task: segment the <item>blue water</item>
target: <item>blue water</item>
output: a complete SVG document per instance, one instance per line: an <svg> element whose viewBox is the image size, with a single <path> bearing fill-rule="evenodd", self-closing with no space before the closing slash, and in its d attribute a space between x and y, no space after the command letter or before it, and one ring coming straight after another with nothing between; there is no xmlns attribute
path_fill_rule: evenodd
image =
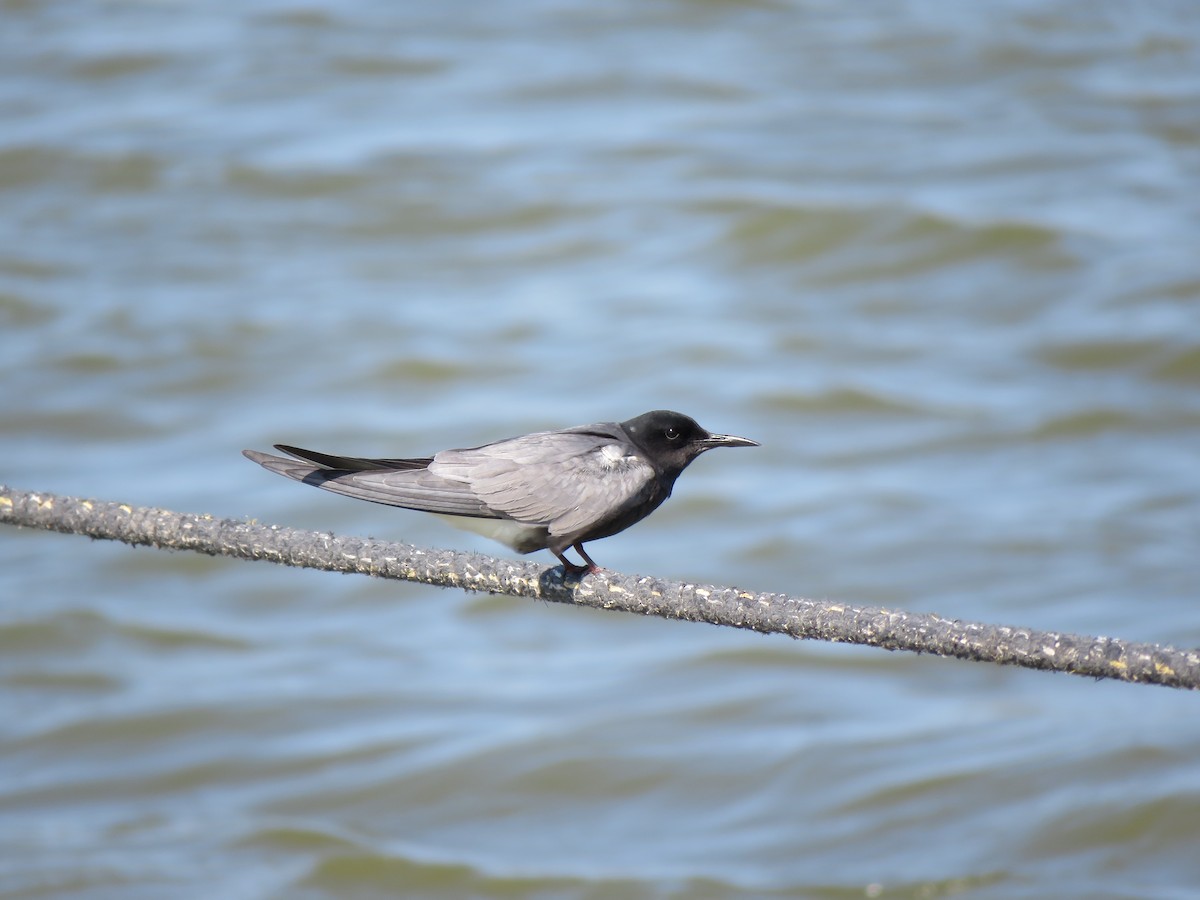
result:
<svg viewBox="0 0 1200 900"><path fill-rule="evenodd" d="M408 455L671 407L764 446L702 457L651 520L588 549L603 566L621 571L1183 646L1200 645L1200 190L1200 18L1191 5L816 3L511 4L499 9L426 4L249 2L235 8L134 3L13 3L3 5L0 62L0 481L15 487L502 554L508 551L419 515L345 500L268 475L239 454L279 442L359 455ZM1192 694L779 638L3 529L0 533L0 897L1192 897L1200 880L1200 720Z"/></svg>

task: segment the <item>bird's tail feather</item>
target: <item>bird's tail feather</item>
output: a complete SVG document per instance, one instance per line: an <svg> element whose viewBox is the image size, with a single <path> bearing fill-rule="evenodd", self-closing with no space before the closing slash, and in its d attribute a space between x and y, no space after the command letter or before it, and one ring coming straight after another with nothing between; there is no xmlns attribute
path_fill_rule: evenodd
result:
<svg viewBox="0 0 1200 900"><path fill-rule="evenodd" d="M324 468L348 471L361 471L381 469L422 469L428 467L433 458L409 458L405 459L369 458L332 455L281 444L276 444L275 448L296 458L314 463Z"/></svg>
<svg viewBox="0 0 1200 900"><path fill-rule="evenodd" d="M438 477L422 467L409 467L406 471L397 467L368 470L328 469L310 462L298 461L252 450L244 450L243 454L249 459L277 474L339 494L381 504L451 515L494 518L498 515L491 510L463 484Z"/></svg>

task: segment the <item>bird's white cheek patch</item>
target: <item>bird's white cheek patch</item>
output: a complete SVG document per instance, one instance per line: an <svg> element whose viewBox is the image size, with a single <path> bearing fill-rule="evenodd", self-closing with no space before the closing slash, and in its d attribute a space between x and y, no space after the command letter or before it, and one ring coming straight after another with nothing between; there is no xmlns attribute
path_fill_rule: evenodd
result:
<svg viewBox="0 0 1200 900"><path fill-rule="evenodd" d="M618 445L613 444L609 444L601 447L599 452L602 463L606 468L613 469L624 468L637 461L634 457L628 455L624 449Z"/></svg>

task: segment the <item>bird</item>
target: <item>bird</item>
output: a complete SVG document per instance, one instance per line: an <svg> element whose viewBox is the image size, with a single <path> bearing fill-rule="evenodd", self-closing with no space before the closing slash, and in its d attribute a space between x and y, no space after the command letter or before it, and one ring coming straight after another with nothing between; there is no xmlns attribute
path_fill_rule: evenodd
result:
<svg viewBox="0 0 1200 900"><path fill-rule="evenodd" d="M600 570L582 545L619 533L648 516L668 498L679 475L696 458L712 448L759 446L758 442L734 435L711 433L685 414L667 410L654 410L621 422L607 422L528 434L469 448L443 450L429 457L375 458L332 455L281 444L274 446L288 458L245 449L244 456L277 474L349 497L442 515L454 525L489 536L524 554L547 548L562 562L565 577L577 578ZM564 556L570 547L584 560L581 566Z"/></svg>

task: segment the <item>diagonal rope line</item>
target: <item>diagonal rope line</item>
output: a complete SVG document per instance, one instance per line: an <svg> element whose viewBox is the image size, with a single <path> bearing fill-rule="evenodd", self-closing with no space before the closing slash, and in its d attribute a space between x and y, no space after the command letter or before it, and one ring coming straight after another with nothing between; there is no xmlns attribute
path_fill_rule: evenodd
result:
<svg viewBox="0 0 1200 900"><path fill-rule="evenodd" d="M0 523L157 547L386 578L728 626L809 639L851 643L1100 678L1200 690L1200 650L962 621L932 615L679 582L605 571L565 584L560 569L475 554L286 528L239 520L24 491L0 485Z"/></svg>

